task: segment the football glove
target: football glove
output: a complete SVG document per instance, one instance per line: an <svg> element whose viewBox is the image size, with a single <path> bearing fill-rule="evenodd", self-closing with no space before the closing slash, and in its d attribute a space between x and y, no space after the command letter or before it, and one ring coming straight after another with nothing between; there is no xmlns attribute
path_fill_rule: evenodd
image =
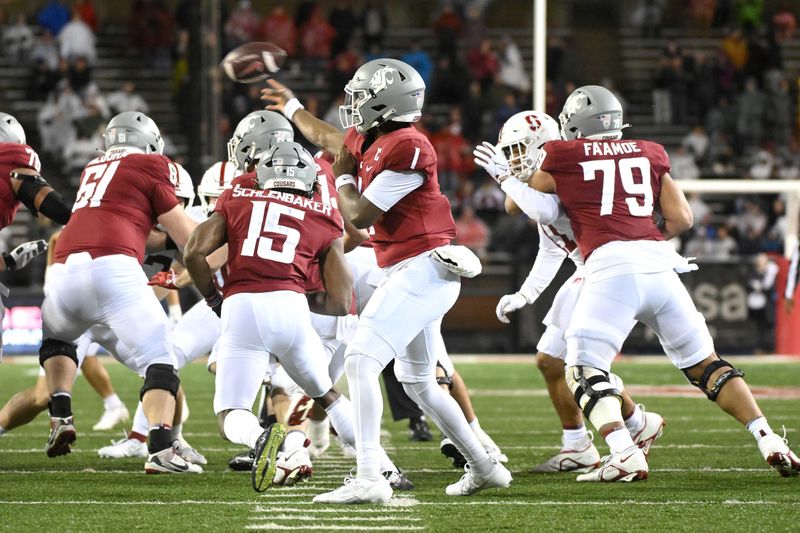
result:
<svg viewBox="0 0 800 533"><path fill-rule="evenodd" d="M492 144L484 141L482 144L477 146L473 152L475 164L485 169L488 174L500 184L509 176L509 165L505 155Z"/></svg>
<svg viewBox="0 0 800 533"><path fill-rule="evenodd" d="M218 317L221 317L221 308L223 301L222 295L218 291L213 296L204 298L206 303Z"/></svg>
<svg viewBox="0 0 800 533"><path fill-rule="evenodd" d="M24 242L9 252L2 253L2 257L5 263L5 267L6 271L15 271L20 269L27 265L31 260L45 252L47 249L47 243L43 240Z"/></svg>
<svg viewBox="0 0 800 533"><path fill-rule="evenodd" d="M510 313L515 312L522 308L529 303L527 298L519 292L511 294L504 295L497 304L496 311L496 315L499 321L506 324L510 324L510 320L507 315Z"/></svg>
<svg viewBox="0 0 800 533"><path fill-rule="evenodd" d="M156 286L171 290L177 290L180 288L175 285L177 275L174 270L170 268L168 271L161 271L152 276L148 283L149 286Z"/></svg>

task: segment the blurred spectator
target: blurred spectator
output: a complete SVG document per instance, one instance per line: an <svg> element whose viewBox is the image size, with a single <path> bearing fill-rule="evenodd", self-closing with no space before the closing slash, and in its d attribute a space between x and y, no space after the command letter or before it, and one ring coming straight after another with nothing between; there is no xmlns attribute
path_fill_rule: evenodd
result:
<svg viewBox="0 0 800 533"><path fill-rule="evenodd" d="M387 15L382 0L367 0L364 9L361 14L361 24L364 42L364 48L369 51L374 44L379 50L383 48L383 41L387 26Z"/></svg>
<svg viewBox="0 0 800 533"><path fill-rule="evenodd" d="M484 101L481 93L480 84L473 80L469 85L468 94L462 105L462 114L465 137L474 142L483 137L482 132L482 126L484 121L485 111Z"/></svg>
<svg viewBox="0 0 800 533"><path fill-rule="evenodd" d="M681 144L686 147L695 160L699 162L703 161L707 153L709 146L709 139L702 126L694 126L690 132L683 138Z"/></svg>
<svg viewBox="0 0 800 533"><path fill-rule="evenodd" d="M666 57L662 57L659 61L653 82L653 119L655 124L662 125L670 124L672 119L671 98L671 88L674 83L675 75L670 63L670 59Z"/></svg>
<svg viewBox="0 0 800 533"><path fill-rule="evenodd" d="M672 167L670 173L675 179L698 179L700 176L700 172L694 158L685 146L679 146L677 150L669 154L670 162Z"/></svg>
<svg viewBox="0 0 800 533"><path fill-rule="evenodd" d="M481 219L476 216L474 209L471 206L467 205L462 208L461 215L455 220L456 232L456 239L458 243L467 247L477 254L480 258L485 259L490 236L490 231L487 225Z"/></svg>
<svg viewBox="0 0 800 533"><path fill-rule="evenodd" d="M505 122L513 115L521 111L520 107L513 92L507 92L504 95L502 103L497 109L495 113L495 132L499 132Z"/></svg>
<svg viewBox="0 0 800 533"><path fill-rule="evenodd" d="M79 12L82 20L87 24L95 34L99 28L97 16L94 5L93 0L75 0L73 4L73 9Z"/></svg>
<svg viewBox="0 0 800 533"><path fill-rule="evenodd" d="M696 225L707 225L709 221L709 218L712 213L711 209L699 193L694 192L687 194L687 200L691 210Z"/></svg>
<svg viewBox="0 0 800 533"><path fill-rule="evenodd" d="M225 24L224 29L227 47L231 49L242 44L255 40L261 24L261 18L259 14L252 9L250 0L239 0L237 6L231 13Z"/></svg>
<svg viewBox="0 0 800 533"><path fill-rule="evenodd" d="M336 0L329 16L329 22L335 31L335 35L331 47L331 54L334 56L346 49L351 39L351 35L357 31L358 25L358 20L352 6L352 0Z"/></svg>
<svg viewBox="0 0 800 533"><path fill-rule="evenodd" d="M729 259L737 254L738 250L738 245L731 235L727 226L723 225L717 229L716 238L710 240L706 249L705 258L721 260Z"/></svg>
<svg viewBox="0 0 800 533"><path fill-rule="evenodd" d="M714 104L714 100L716 88L716 83L713 66L708 60L706 55L702 52L696 52L693 57L693 67L691 72L689 72L689 92L691 96L689 100L689 113L695 120L702 121L706 113Z"/></svg>
<svg viewBox="0 0 800 533"><path fill-rule="evenodd" d="M752 233L758 235L762 235L765 231L767 227L767 217L759 203L752 199L745 199L739 212L731 217L730 224L737 229L740 236Z"/></svg>
<svg viewBox="0 0 800 533"><path fill-rule="evenodd" d="M479 46L481 41L487 37L487 31L480 2L470 2L467 6L465 15L465 19L462 28L463 44L466 49L475 48Z"/></svg>
<svg viewBox="0 0 800 533"><path fill-rule="evenodd" d="M478 48L474 48L468 51L467 62L472 78L476 80L481 84L482 90L485 90L494 80L499 71L500 63L493 49L493 44L492 40L487 38L483 40Z"/></svg>
<svg viewBox="0 0 800 533"><path fill-rule="evenodd" d="M770 126L769 130L779 153L788 154L791 140L792 120L792 104L789 83L786 79L781 79L778 83L776 89L770 92L766 101L766 107L767 119Z"/></svg>
<svg viewBox="0 0 800 533"><path fill-rule="evenodd" d="M713 22L716 0L690 0L690 4L689 9L692 20L695 26L704 34L706 33L711 26Z"/></svg>
<svg viewBox="0 0 800 533"><path fill-rule="evenodd" d="M51 33L52 35L57 36L70 20L70 12L64 0L50 0L37 14L36 22Z"/></svg>
<svg viewBox="0 0 800 533"><path fill-rule="evenodd" d="M764 4L762 0L737 0L737 18L740 26L747 31L757 28L762 24Z"/></svg>
<svg viewBox="0 0 800 533"><path fill-rule="evenodd" d="M92 78L92 74L91 69L84 57L78 57L75 61L68 66L66 79L61 81L59 84L68 83L73 92L82 96L83 98L83 93L90 85Z"/></svg>
<svg viewBox="0 0 800 533"><path fill-rule="evenodd" d="M481 183L473 195L471 203L477 215L492 228L500 216L505 213L504 203L505 195L502 190L498 187L494 179L486 177Z"/></svg>
<svg viewBox="0 0 800 533"><path fill-rule="evenodd" d="M304 57L309 58L326 59L331 57L332 43L336 35L334 28L325 20L321 8L317 6L312 11L309 19L300 29L300 42L301 52Z"/></svg>
<svg viewBox="0 0 800 533"><path fill-rule="evenodd" d="M342 92L346 84L352 77L356 70L362 63L362 59L351 44L347 49L340 51L334 58L331 65L329 78L331 95L336 95Z"/></svg>
<svg viewBox="0 0 800 533"><path fill-rule="evenodd" d="M565 53L565 50L563 41L559 36L550 35L547 42L546 57L547 72L546 75L548 80L560 80L562 73L562 64Z"/></svg>
<svg viewBox="0 0 800 533"><path fill-rule="evenodd" d="M741 71L747 62L748 56L748 46L747 42L744 38L741 31L737 29L731 29L722 40L721 49L737 71Z"/></svg>
<svg viewBox="0 0 800 533"><path fill-rule="evenodd" d="M432 80L433 67L433 63L427 51L421 47L421 42L417 39L412 39L409 44L410 49L401 56L400 60L415 68L425 82L426 86L429 88Z"/></svg>
<svg viewBox="0 0 800 533"><path fill-rule="evenodd" d="M752 179L770 179L772 176L775 163L775 158L771 152L762 148L756 155L754 161L749 170L749 177Z"/></svg>
<svg viewBox="0 0 800 533"><path fill-rule="evenodd" d="M462 23L461 19L452 6L448 3L443 8L440 14L434 22L434 30L437 40L438 56L448 56L454 61L458 45L458 40L461 35L462 29Z"/></svg>
<svg viewBox="0 0 800 533"><path fill-rule="evenodd" d="M264 19L261 28L261 35L264 40L275 44L285 50L290 57L295 55L297 48L296 44L297 36L293 18L289 16L286 10L282 5L274 7L270 16Z"/></svg>
<svg viewBox="0 0 800 533"><path fill-rule="evenodd" d="M663 11L666 5L666 0L639 0L637 5L631 13L631 22L633 26L640 29L644 37L653 37L659 35L659 28L663 15Z"/></svg>
<svg viewBox="0 0 800 533"><path fill-rule="evenodd" d="M754 33L748 40L747 45L748 49L747 56L747 60L744 66L742 74L746 77L753 77L761 85L766 70L771 60L768 57L767 45L763 38Z"/></svg>
<svg viewBox="0 0 800 533"><path fill-rule="evenodd" d="M435 68L430 93L430 99L431 103L444 103L452 105L458 105L464 100L469 82L469 75L459 63L454 61L450 56L446 55L440 57Z"/></svg>
<svg viewBox="0 0 800 533"><path fill-rule="evenodd" d="M757 340L757 353L774 349L774 331L776 291L775 287L779 266L764 253L759 253L755 259L754 268L748 280L748 288L747 303L749 314L749 319L755 323L759 332Z"/></svg>
<svg viewBox="0 0 800 533"><path fill-rule="evenodd" d="M14 62L21 63L26 61L35 42L33 31L27 23L25 15L21 13L16 16L15 23L3 27L2 40L6 55Z"/></svg>
<svg viewBox="0 0 800 533"><path fill-rule="evenodd" d="M448 124L431 136L431 142L435 149L438 157L438 172L440 184L444 190L455 190L461 180L468 172L471 161L471 146L463 135L462 130L462 120L460 108L453 107L450 111Z"/></svg>
<svg viewBox="0 0 800 533"><path fill-rule="evenodd" d="M45 30L41 37L36 42L30 53L29 63L32 65L32 72L28 87L28 93L30 97L36 100L42 100L46 98L50 92L54 90L60 76L59 65L58 49L54 40L49 31Z"/></svg>
<svg viewBox="0 0 800 533"><path fill-rule="evenodd" d="M688 86L689 84L689 74L685 69L685 58L682 56L671 59L671 68L673 72L673 78L670 87L670 105L672 114L671 123L673 124L682 125L686 123L689 98Z"/></svg>
<svg viewBox="0 0 800 533"><path fill-rule="evenodd" d="M90 65L94 64L97 58L97 54L94 34L89 26L81 19L81 14L76 8L72 14L72 19L62 30L58 37L60 45L60 55L69 62L73 62L78 58L84 58Z"/></svg>
<svg viewBox="0 0 800 533"><path fill-rule="evenodd" d="M721 50L719 50L715 61L712 67L716 88L716 93L721 96L732 96L736 88L737 73L735 68L726 54Z"/></svg>
<svg viewBox="0 0 800 533"><path fill-rule="evenodd" d="M149 107L143 98L135 92L135 86L133 82L128 81L123 84L119 90L112 93L107 97L107 102L109 106L114 114L129 111L136 111L147 114L149 110Z"/></svg>
<svg viewBox="0 0 800 533"><path fill-rule="evenodd" d="M780 10L775 13L772 20L775 32L775 39L780 43L792 39L797 28L797 23L795 15L791 11L785 10Z"/></svg>
<svg viewBox="0 0 800 533"><path fill-rule="evenodd" d="M753 150L760 144L762 136L762 118L764 114L765 102L764 95L757 87L754 79L750 78L745 82L745 87L744 92L739 95L736 104L736 113L737 119L736 123L737 143L739 147L746 153Z"/></svg>
<svg viewBox="0 0 800 533"><path fill-rule="evenodd" d="M521 93L525 93L529 91L530 87L530 80L525 71L521 52L517 46L510 37L506 36L501 40L499 58L500 62L499 79L500 83Z"/></svg>

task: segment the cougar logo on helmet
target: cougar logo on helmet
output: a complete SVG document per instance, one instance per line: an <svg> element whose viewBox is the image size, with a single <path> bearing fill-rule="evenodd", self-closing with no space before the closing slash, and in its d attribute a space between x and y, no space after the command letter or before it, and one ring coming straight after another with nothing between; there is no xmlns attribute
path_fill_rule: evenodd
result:
<svg viewBox="0 0 800 533"><path fill-rule="evenodd" d="M375 93L377 93L383 90L389 85L394 84L395 78L396 70L388 66L384 66L375 72L371 78L369 84L370 89Z"/></svg>

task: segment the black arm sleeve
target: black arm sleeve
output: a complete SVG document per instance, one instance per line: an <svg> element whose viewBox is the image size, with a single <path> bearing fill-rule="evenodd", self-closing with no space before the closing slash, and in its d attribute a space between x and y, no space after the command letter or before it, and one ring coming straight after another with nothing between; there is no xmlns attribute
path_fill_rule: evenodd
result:
<svg viewBox="0 0 800 533"><path fill-rule="evenodd" d="M37 217L39 213L35 207L35 199L40 189L49 186L47 182L41 176L12 172L10 176L20 181L21 183L16 195L20 202L24 205Z"/></svg>
<svg viewBox="0 0 800 533"><path fill-rule="evenodd" d="M71 209L64 201L60 194L54 190L47 194L41 203L39 211L44 215L55 222L64 225L66 225L70 218L71 214Z"/></svg>

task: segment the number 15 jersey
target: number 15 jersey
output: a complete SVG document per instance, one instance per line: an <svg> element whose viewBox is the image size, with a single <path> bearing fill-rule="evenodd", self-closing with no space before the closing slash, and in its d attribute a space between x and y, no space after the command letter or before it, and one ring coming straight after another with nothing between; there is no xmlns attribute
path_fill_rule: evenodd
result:
<svg viewBox="0 0 800 533"><path fill-rule="evenodd" d="M57 262L64 262L67 256L74 253L87 252L94 258L118 254L136 257L141 264L143 260L147 236L156 223L158 217L174 208L179 202L175 190L178 178L176 165L165 156L117 149L112 150L88 163L83 172L72 215L57 244L55 256Z"/></svg>
<svg viewBox="0 0 800 533"><path fill-rule="evenodd" d="M593 251L607 243L617 241L663 241L662 236L653 219L653 211L660 193L662 176L670 170L669 160L662 146L649 141L631 140L599 141L582 139L571 141L552 141L545 144L540 154L540 169L551 174L556 182L557 194L572 225L582 255L587 261Z"/></svg>
<svg viewBox="0 0 800 533"><path fill-rule="evenodd" d="M225 298L238 293L258 293L288 290L305 294L307 281L313 264L332 241L343 236L343 224L340 213L318 193L312 198L275 190L261 190L254 188L255 174L251 173L236 178L232 183L232 188L224 191L218 200L214 212L225 219L228 248L228 260L223 272L225 281L222 291Z"/></svg>

